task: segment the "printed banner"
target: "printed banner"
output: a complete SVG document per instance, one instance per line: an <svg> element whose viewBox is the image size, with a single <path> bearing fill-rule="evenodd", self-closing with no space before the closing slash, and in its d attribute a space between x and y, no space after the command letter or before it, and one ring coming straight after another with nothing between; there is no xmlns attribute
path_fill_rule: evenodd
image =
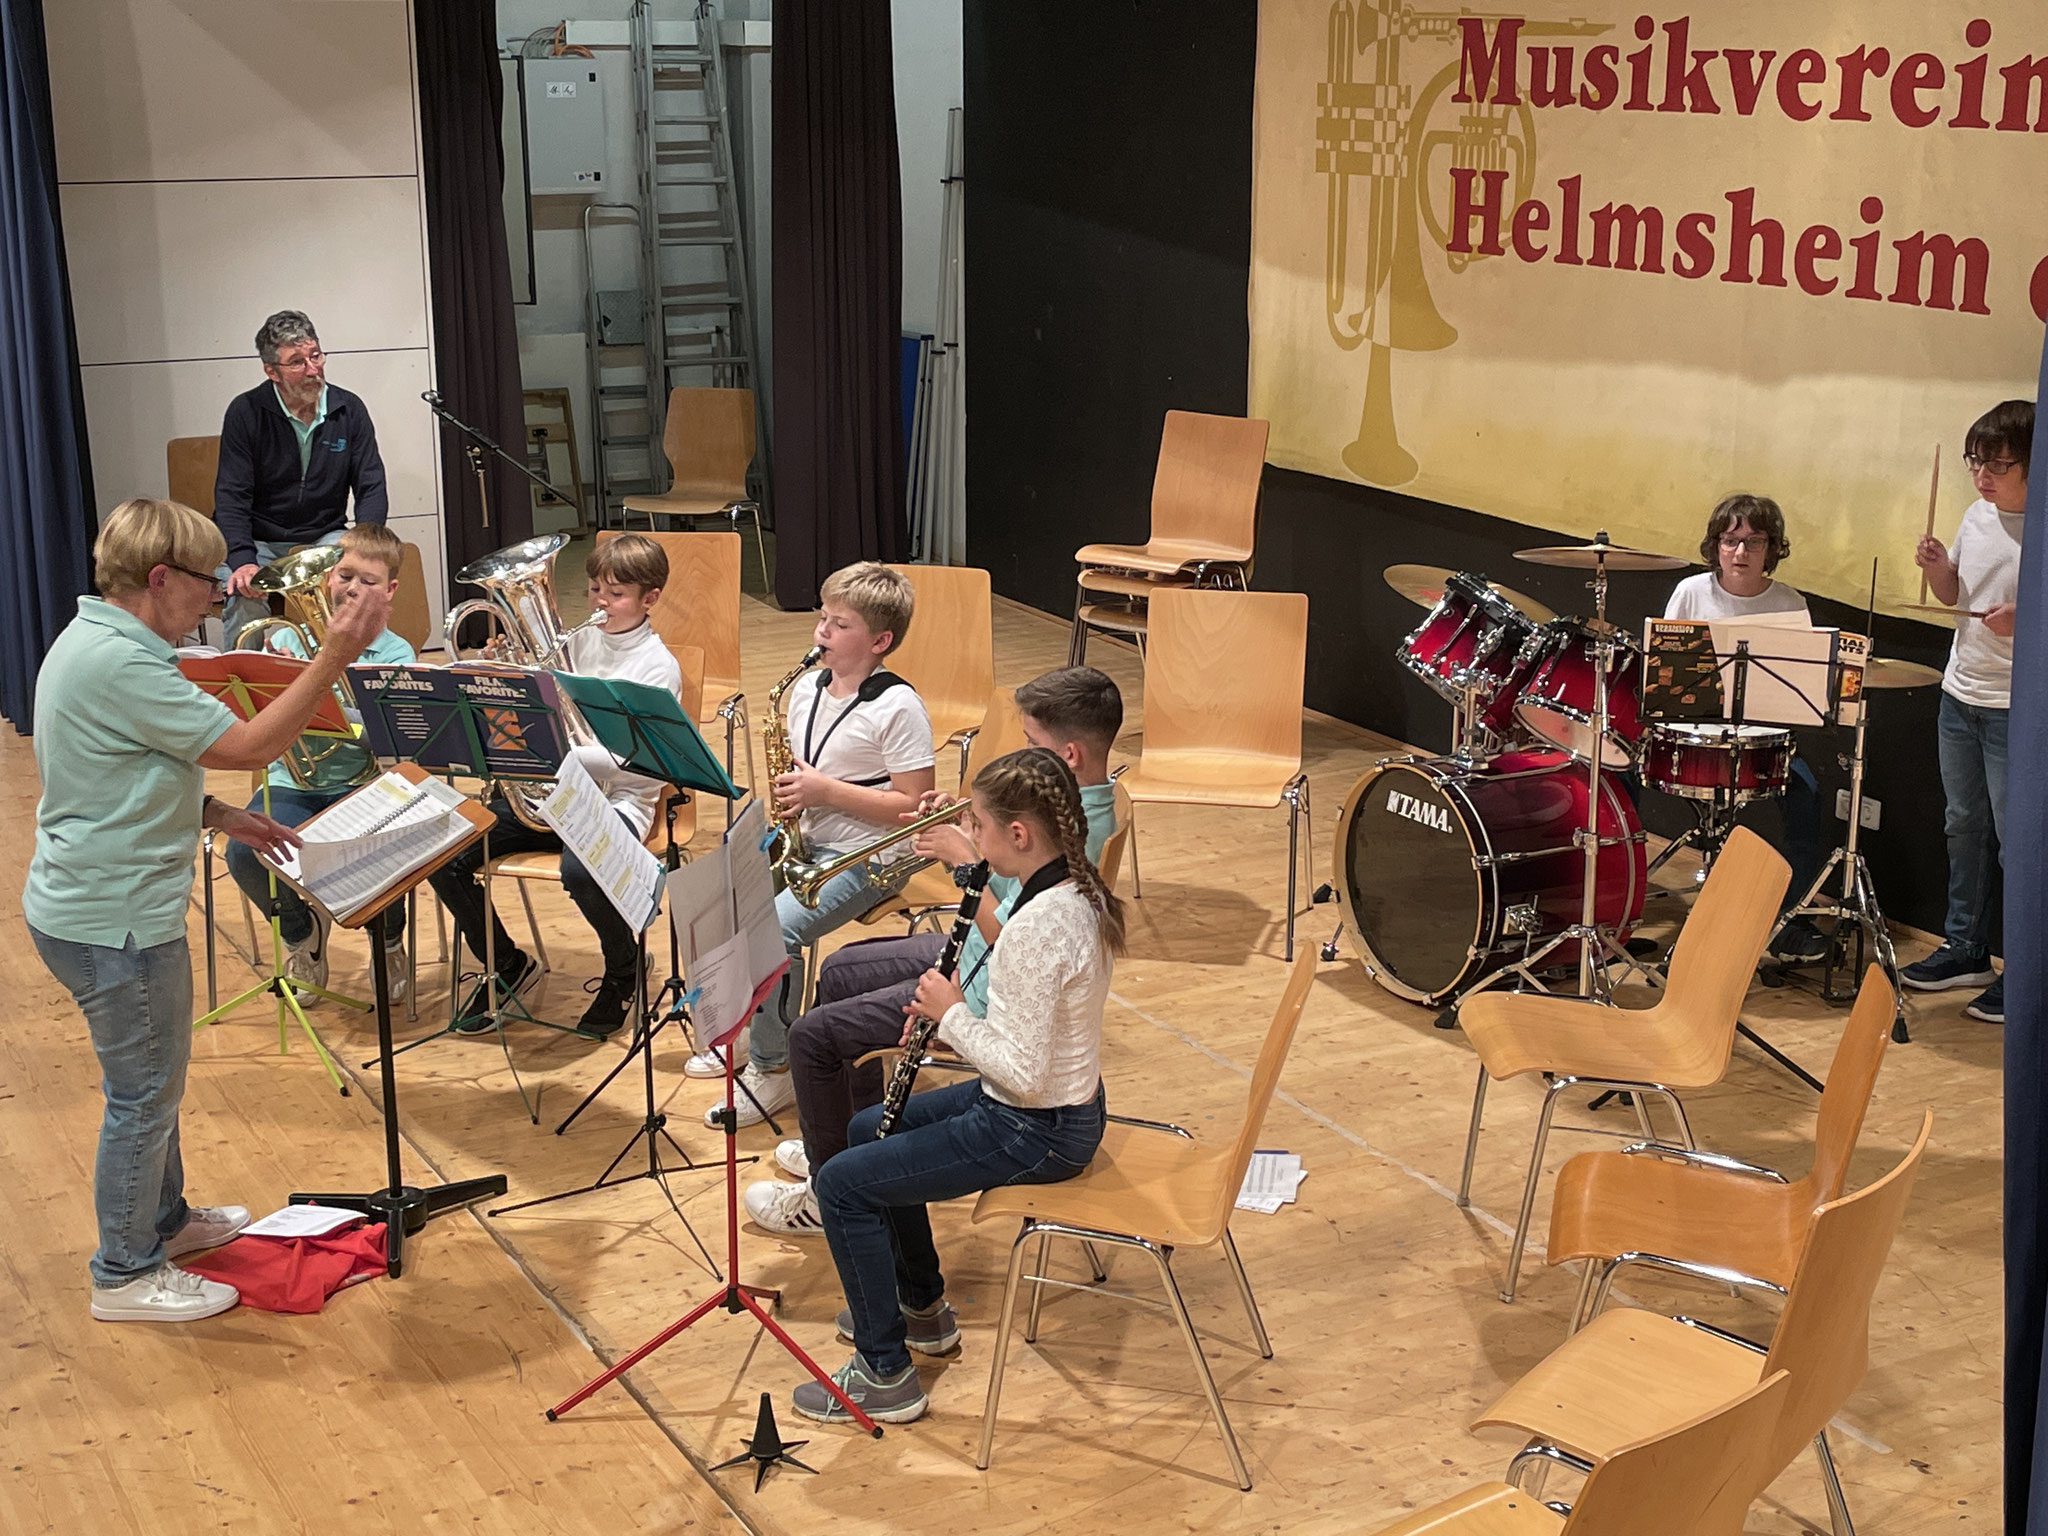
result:
<svg viewBox="0 0 2048 1536"><path fill-rule="evenodd" d="M2035 0L1990 0L1959 10L1891 0L1728 0L1698 11L1422 11L1396 0L1262 0L1255 118L1250 413L1270 419L1272 463L1389 488L1581 537L1605 527L1614 541L1696 558L1707 511L1732 490L1772 495L1785 506L1794 552L1780 573L1802 589L1861 604L1878 559L1881 607L1918 598L1911 548L1925 525L1936 444L1943 455L1936 532L1949 538L1974 493L1960 458L1968 424L2001 399L2032 397L2048 291L2048 12Z"/></svg>

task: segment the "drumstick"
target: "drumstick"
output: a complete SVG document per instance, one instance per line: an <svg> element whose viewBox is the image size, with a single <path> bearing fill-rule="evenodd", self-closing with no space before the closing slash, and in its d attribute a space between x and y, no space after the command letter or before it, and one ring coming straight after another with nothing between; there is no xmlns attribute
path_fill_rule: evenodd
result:
<svg viewBox="0 0 2048 1536"><path fill-rule="evenodd" d="M1941 452L1941 444L1937 442L1935 451L1925 534L1928 538L1933 535L1938 499ZM1929 580L1927 570L1923 567L1919 602L1925 604L1929 595Z"/></svg>

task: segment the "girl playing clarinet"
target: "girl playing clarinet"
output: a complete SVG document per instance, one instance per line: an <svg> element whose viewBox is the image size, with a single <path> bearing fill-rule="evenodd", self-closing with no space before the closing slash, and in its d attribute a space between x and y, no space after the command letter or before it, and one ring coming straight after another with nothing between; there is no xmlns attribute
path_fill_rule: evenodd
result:
<svg viewBox="0 0 2048 1536"><path fill-rule="evenodd" d="M955 1348L959 1336L931 1233L926 1205L1007 1184L1061 1182L1084 1171L1103 1137L1104 1099L1100 1076L1101 1020L1113 962L1125 943L1123 909L1086 855L1087 822L1075 777L1057 753L1029 747L993 761L975 777L965 828L993 872L1023 882L1000 938L984 957L989 970L986 1016L975 1016L963 1002L960 981L927 971L907 1012L939 1020L941 1037L981 1075L909 1099L894 1134L877 1140L880 1104L853 1117L847 1150L816 1170L815 1187L827 1239L849 1306L839 1314L839 1329L856 1351L833 1379L874 1420L904 1424L922 1416L928 1401L909 1351L938 1356ZM812 1418L834 1423L849 1417L823 1386L813 1380L795 1388L794 1406Z"/></svg>

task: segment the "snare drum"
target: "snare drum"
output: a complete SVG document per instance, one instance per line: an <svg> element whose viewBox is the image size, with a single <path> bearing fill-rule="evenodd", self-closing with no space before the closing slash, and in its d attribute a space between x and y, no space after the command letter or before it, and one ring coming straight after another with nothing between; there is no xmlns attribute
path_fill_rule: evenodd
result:
<svg viewBox="0 0 2048 1536"><path fill-rule="evenodd" d="M1781 728L1708 722L1655 722L1650 727L1641 754L1643 779L1652 787L1675 796L1739 805L1784 793L1794 752L1793 732Z"/></svg>
<svg viewBox="0 0 2048 1536"><path fill-rule="evenodd" d="M1403 666L1453 703L1462 703L1465 688L1473 688L1481 701L1492 698L1514 667L1520 650L1536 628L1528 617L1475 574L1460 572L1447 577L1442 596L1420 626L1405 639L1397 654Z"/></svg>
<svg viewBox="0 0 2048 1536"><path fill-rule="evenodd" d="M1514 710L1521 724L1542 740L1560 748L1580 762L1589 761L1593 736L1600 635L1583 621L1561 617L1542 626L1524 645L1516 670L1522 675ZM1635 761L1643 730L1637 707L1641 663L1639 646L1629 634L1615 630L1608 674L1607 702L1608 724L1602 758L1604 766L1624 770Z"/></svg>
<svg viewBox="0 0 2048 1536"><path fill-rule="evenodd" d="M1573 837L1587 825L1587 774L1559 751L1507 752L1478 767L1449 759L1389 759L1355 785L1342 812L1335 851L1337 892L1375 982L1399 996L1434 1007L1581 919L1585 860ZM1602 779L1594 915L1624 938L1642 910L1648 877L1637 811L1615 778ZM1579 946L1575 940L1553 950L1545 963L1576 964Z"/></svg>

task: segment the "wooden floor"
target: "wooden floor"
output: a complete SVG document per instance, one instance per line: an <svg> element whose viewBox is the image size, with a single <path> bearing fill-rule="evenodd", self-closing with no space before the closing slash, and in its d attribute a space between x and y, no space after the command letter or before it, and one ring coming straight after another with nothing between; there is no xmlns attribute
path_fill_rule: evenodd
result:
<svg viewBox="0 0 2048 1536"><path fill-rule="evenodd" d="M1532 1264L1515 1307L1495 1299L1538 1095L1521 1083L1494 1090L1471 1211L1452 1204L1474 1062L1462 1039L1374 986L1351 955L1322 968L1262 1143L1299 1151L1309 1172L1296 1205L1233 1223L1277 1353L1259 1360L1220 1257L1188 1252L1176 1266L1256 1481L1238 1492L1176 1331L1163 1314L1080 1292L1054 1293L1037 1346L1015 1341L992 1468L973 1467L1008 1233L972 1228L964 1201L935 1216L964 1349L926 1374L933 1413L878 1440L794 1422L785 1400L799 1373L753 1323L717 1313L557 1425L538 1412L599 1366L628 1349L686 1311L713 1283L694 1240L652 1182L498 1218L444 1217L417 1240L405 1278L357 1288L311 1319L238 1312L183 1330L94 1326L84 1311L95 1078L77 1017L25 944L16 900L34 790L26 745L0 742L16 790L1 847L12 1015L0 1035L0 1204L9 1299L8 1447L0 1530L388 1529L675 1530L730 1517L758 1531L1366 1531L1504 1468L1514 1444L1465 1430L1493 1394L1558 1342L1576 1278ZM1852 1178L1859 1184L1898 1157L1926 1105L1938 1114L1934 1144L1876 1302L1869 1375L1841 1416L1836 1455L1861 1530L1897 1536L1998 1524L2000 1316L2000 1042L1950 995L1912 1001L1915 1042L1891 1049ZM1159 808L1141 821L1144 885L1106 1019L1105 1072L1114 1109L1202 1128L1232 1114L1281 983L1285 814ZM515 1199L593 1180L640 1124L639 1074L624 1075L564 1137L550 1131L621 1050L527 1028L513 1032L513 1059L543 1123L534 1126L495 1043L444 1039L399 1059L403 1123L421 1175L507 1174ZM304 1043L280 1058L272 1019L255 1006L201 1036L184 1125L194 1193L267 1208L291 1188L375 1183L378 1123L364 1094L336 1098ZM1721 1087L1688 1099L1703 1144L1801 1168L1814 1098L1745 1044ZM782 1321L830 1369L846 1357L832 1330L841 1300L824 1245L742 1231L746 1279L783 1289ZM1311 716L1304 743L1315 796L1318 879L1345 791L1392 743ZM1790 989L1752 994L1750 1022L1819 1072L1845 1015ZM536 898L554 962L538 1011L573 1021L596 948L557 891ZM655 1050L657 1091L676 1141L707 1165L720 1148L700 1119L713 1087L681 1077L686 1044L670 1033ZM753 710L804 645L810 621L747 601L744 676ZM765 1390L819 1475L702 1471L740 1448ZM1002 603L995 619L999 681L1016 682L1064 659L1065 626ZM1827 1530L1819 1478L1803 1459L1753 1509L1753 1536ZM710 1166L668 1181L697 1237L722 1250L722 1177ZM1757 1332L1770 1320L1741 1302L1642 1280L1632 1295ZM345 1064L367 1060L375 1035L363 1017L322 1007L313 1018ZM1132 716L1118 756L1137 754L1141 680L1131 651L1101 643L1093 657L1123 683ZM336 956L336 986L364 987L363 948L349 938ZM1152 1278L1127 1259L1113 1262L1111 1286L1151 1295ZM1302 916L1303 943L1328 936L1328 908ZM765 1158L775 1138L757 1127L741 1146ZM245 945L225 881L226 934ZM1556 1136L1551 1166L1588 1143ZM224 988L249 974L228 958Z"/></svg>

